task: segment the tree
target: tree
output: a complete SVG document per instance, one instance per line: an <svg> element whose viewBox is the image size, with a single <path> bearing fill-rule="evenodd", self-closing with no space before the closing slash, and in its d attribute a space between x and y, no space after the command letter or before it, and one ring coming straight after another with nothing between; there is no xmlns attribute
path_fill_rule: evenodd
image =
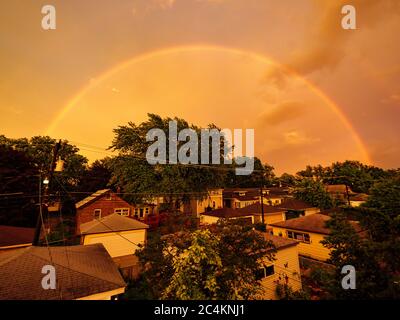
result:
<svg viewBox="0 0 400 320"><path fill-rule="evenodd" d="M111 158L104 158L106 159L97 160L92 163L83 173L82 177L80 178L80 182L78 187L78 191L87 192L94 192L101 189L105 189L111 186L109 183L111 179L112 174L110 168Z"/></svg>
<svg viewBox="0 0 400 320"><path fill-rule="evenodd" d="M218 275L222 270L222 262L218 250L219 241L217 237L208 230L197 230L191 236L189 247L180 252L175 253L172 261L173 269L173 274L170 282L163 292L162 298L166 299L185 300L194 300L217 299L219 289L217 279Z"/></svg>
<svg viewBox="0 0 400 320"><path fill-rule="evenodd" d="M328 209L334 207L334 202L326 190L324 185L320 182L309 178L306 178L297 183L296 188L294 192L295 197L300 200L304 201L322 209Z"/></svg>
<svg viewBox="0 0 400 320"><path fill-rule="evenodd" d="M177 121L177 126L178 132L183 129L190 128L194 130L200 135L200 128L193 125L189 125L185 120L177 118L162 118L158 115L148 114L148 120L137 125L131 122L128 125L119 127L114 130L115 136L111 148L120 154L111 161L110 167L112 171L112 177L111 182L119 186L126 192L134 194L127 199L133 202L141 202L145 194L148 198L152 198L158 195L163 195L172 208L176 204L188 200L189 195L201 198L207 194L205 192L208 188L221 187L225 176L224 170L215 170L217 165L204 165L197 167L178 164L160 164L155 165L149 164L146 158L146 154L148 147L153 143L146 141L146 135L150 130L155 128L163 130L167 138L167 148L169 144L169 122L173 120ZM167 163L169 160L169 153L167 149ZM179 142L178 148L185 142ZM210 125L209 128L214 128L214 125Z"/></svg>
<svg viewBox="0 0 400 320"><path fill-rule="evenodd" d="M396 275L390 267L394 263L385 258L388 249L391 251L396 251L380 245L368 236L365 238L361 238L343 215L334 215L327 225L331 230L331 234L322 242L326 247L332 250L329 262L335 266L335 271L329 281L327 282L326 287L332 298L337 299L370 299L393 298L400 298L400 287L396 283ZM341 272L343 266L350 265L354 267L356 271L356 290L344 290L341 285L341 281L344 275ZM393 252L390 258L398 262L398 243L397 245L397 252Z"/></svg>
<svg viewBox="0 0 400 320"><path fill-rule="evenodd" d="M249 175L236 175L234 168L236 167L234 163L232 166L232 170L228 171L226 175L224 186L230 188L228 187L251 188L258 188L263 187L272 186L275 181L274 167L268 164L263 164L259 158L255 157L254 160L254 171Z"/></svg>
<svg viewBox="0 0 400 320"><path fill-rule="evenodd" d="M278 181L282 187L294 187L296 184L297 180L295 176L287 173L283 173L278 179Z"/></svg>
<svg viewBox="0 0 400 320"><path fill-rule="evenodd" d="M333 297L340 298L365 299L400 299L399 275L400 269L400 211L399 207L400 197L400 183L398 178L392 178L377 183L372 187L370 196L367 202L359 208L353 208L361 228L364 232L362 238L353 230L347 221L349 217L341 215L335 215L328 224L331 229L331 234L325 239L325 245L332 250L330 261L336 266L336 272L331 284L330 291ZM357 290L349 290L345 292L340 286L341 276L340 271L343 265L353 265L357 273Z"/></svg>
<svg viewBox="0 0 400 320"><path fill-rule="evenodd" d="M239 221L229 221L221 220L218 224L210 228L193 232L181 232L162 237L157 236L149 241L148 245L140 250L137 254L143 267L143 281L148 284L139 284L140 288L151 287L151 296L156 299L160 298L179 299L250 299L258 295L262 290L261 284L256 278L256 273L261 266L259 262L265 259L270 261L274 259L275 249L272 243L265 240L262 234L255 231L249 226L244 225Z"/></svg>
<svg viewBox="0 0 400 320"><path fill-rule="evenodd" d="M35 221L37 209L35 204L38 202L38 186L39 184L38 171L33 161L23 152L14 149L10 146L0 144L0 207L0 224L5 224L32 227L35 225Z"/></svg>

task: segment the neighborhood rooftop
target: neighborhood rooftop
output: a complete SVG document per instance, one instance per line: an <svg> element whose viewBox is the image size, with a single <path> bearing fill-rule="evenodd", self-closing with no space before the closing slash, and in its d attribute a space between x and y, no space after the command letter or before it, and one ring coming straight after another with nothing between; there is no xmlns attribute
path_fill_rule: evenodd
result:
<svg viewBox="0 0 400 320"><path fill-rule="evenodd" d="M316 233L326 235L330 234L330 229L326 226L326 222L332 218L330 216L322 214L311 214L313 215L304 216L297 218L274 223L271 223L270 226L279 227L287 229ZM353 221L351 221L352 226L355 228L357 232L361 231L357 223Z"/></svg>
<svg viewBox="0 0 400 320"><path fill-rule="evenodd" d="M202 215L210 216L220 218L230 218L247 217L251 215L250 213L244 212L238 211L240 210L224 207L226 208L222 208L214 210L207 212L202 213Z"/></svg>
<svg viewBox="0 0 400 320"><path fill-rule="evenodd" d="M83 207L89 204L95 200L106 194L111 190L109 189L102 189L104 190L99 190L87 197L80 201L76 203L76 209L82 208Z"/></svg>
<svg viewBox="0 0 400 320"><path fill-rule="evenodd" d="M92 245L86 245L62 247L31 247L17 251L12 254L0 255L0 300L64 300L77 299L100 293L111 291L121 291L126 285L111 257L102 244L96 244ZM43 266L48 264L54 266L56 270L58 289L54 290L43 290L41 284L43 277L42 270Z"/></svg>
<svg viewBox="0 0 400 320"><path fill-rule="evenodd" d="M35 229L33 228L16 227L10 226L0 225L0 247L12 247L17 246L28 245L32 243L34 236Z"/></svg>
<svg viewBox="0 0 400 320"><path fill-rule="evenodd" d="M146 229L150 226L134 219L122 216L116 213L114 213L103 218L84 223L80 226L80 230L81 234L92 234L99 233L116 232L133 230Z"/></svg>
<svg viewBox="0 0 400 320"><path fill-rule="evenodd" d="M249 214L262 214L261 204L258 202L236 210L244 214L246 213ZM264 215L265 214L271 214L284 212L285 210L278 206L274 206L263 204Z"/></svg>

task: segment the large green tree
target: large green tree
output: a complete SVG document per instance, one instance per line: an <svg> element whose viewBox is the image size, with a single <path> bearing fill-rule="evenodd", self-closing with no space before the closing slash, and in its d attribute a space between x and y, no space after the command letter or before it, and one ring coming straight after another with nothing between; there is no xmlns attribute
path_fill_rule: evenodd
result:
<svg viewBox="0 0 400 320"><path fill-rule="evenodd" d="M146 288L144 295L156 299L162 298L177 299L251 299L263 291L260 281L256 279L256 274L261 266L260 262L264 259L272 261L276 250L270 241L266 241L264 237L250 226L244 225L239 221L228 221L220 220L218 224L212 228L194 232L181 232L162 237L156 236L150 239L149 243L137 253L143 267L142 280L135 284L137 288ZM132 287L130 291L136 288Z"/></svg>
<svg viewBox="0 0 400 320"><path fill-rule="evenodd" d="M304 178L296 184L294 194L296 198L311 204L322 209L327 209L332 208L335 204L333 200L328 193L325 188L324 184L318 181L314 181L313 179L309 178Z"/></svg>
<svg viewBox="0 0 400 320"><path fill-rule="evenodd" d="M131 122L127 125L118 127L114 130L115 136L111 148L119 153L111 162L112 177L111 182L119 186L126 192L132 194L127 199L136 202L162 194L171 206L186 200L191 196L199 197L200 198L205 196L205 191L209 188L218 187L222 186L226 172L225 170L220 170L222 166L216 165L196 165L168 164L169 160L169 122L173 120L177 122L177 132L189 128L195 131L200 142L200 128L190 124L183 119L175 118L162 118L158 115L148 114L148 120L137 125ZM167 164L149 164L146 158L146 153L148 149L153 143L153 141L146 141L146 134L152 129L160 129L166 134L166 145L167 149L166 156ZM186 142L180 141L178 144L178 150ZM221 145L220 151L220 159L223 155L223 145ZM210 129L217 128L213 125L209 125Z"/></svg>

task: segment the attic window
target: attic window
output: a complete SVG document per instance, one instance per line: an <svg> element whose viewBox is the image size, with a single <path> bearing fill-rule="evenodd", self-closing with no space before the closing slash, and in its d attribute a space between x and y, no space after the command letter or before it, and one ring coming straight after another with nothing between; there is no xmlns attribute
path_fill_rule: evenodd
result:
<svg viewBox="0 0 400 320"><path fill-rule="evenodd" d="M94 219L95 219L97 220L101 218L101 209L95 209L94 212Z"/></svg>

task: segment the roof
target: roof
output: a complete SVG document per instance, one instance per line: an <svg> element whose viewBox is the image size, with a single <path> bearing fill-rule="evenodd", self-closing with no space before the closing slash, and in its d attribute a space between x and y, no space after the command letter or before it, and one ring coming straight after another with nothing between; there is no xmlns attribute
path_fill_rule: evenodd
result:
<svg viewBox="0 0 400 320"><path fill-rule="evenodd" d="M117 232L134 230L145 229L149 228L149 226L135 219L122 216L116 213L109 215L97 220L97 219L80 225L80 230L81 234L93 234L100 233Z"/></svg>
<svg viewBox="0 0 400 320"><path fill-rule="evenodd" d="M280 209L287 210L303 210L311 208L314 208L314 206L301 200L300 200L293 198L285 198L280 205L276 206L280 208Z"/></svg>
<svg viewBox="0 0 400 320"><path fill-rule="evenodd" d="M0 247L6 247L24 245L30 245L32 242L34 237L35 229L33 228L16 227L10 226L0 225Z"/></svg>
<svg viewBox="0 0 400 320"><path fill-rule="evenodd" d="M102 244L95 244L91 245L84 245L64 247L31 247L18 251L13 255L0 255L0 300L57 300L61 299L66 300L82 298L91 295L108 291L125 288L126 284L121 276L117 267L108 253ZM42 269L44 265L52 265L56 268L57 290L44 290L41 285L44 274L42 274ZM52 260L50 259L49 250L51 254Z"/></svg>
<svg viewBox="0 0 400 320"><path fill-rule="evenodd" d="M353 201L367 201L369 197L367 194L359 193L361 194L357 194L350 196L350 200Z"/></svg>
<svg viewBox="0 0 400 320"><path fill-rule="evenodd" d="M348 190L349 194L354 194L354 192L349 188L351 187L347 187L347 192L346 190L346 185L344 184L338 184L336 185L327 185L325 186L326 190L328 193L339 194L347 194L347 193Z"/></svg>
<svg viewBox="0 0 400 320"><path fill-rule="evenodd" d="M286 229L296 230L309 232L327 235L330 234L330 229L326 227L326 222L332 218L330 216L322 214L311 214L311 215L299 217L299 218L290 219L285 221L274 223L269 224L269 226L285 228ZM361 231L358 223L354 221L350 221L350 222L357 232Z"/></svg>
<svg viewBox="0 0 400 320"><path fill-rule="evenodd" d="M265 240L269 241L273 241L272 242L277 250L283 249L289 247L298 245L298 241L282 237L272 235L268 233L263 232L263 233Z"/></svg>
<svg viewBox="0 0 400 320"><path fill-rule="evenodd" d="M251 205L238 209L237 210L244 214L244 213L251 214L262 214L260 201ZM268 214L281 213L285 211L285 210L277 206L273 206L264 204L263 205L264 214Z"/></svg>
<svg viewBox="0 0 400 320"><path fill-rule="evenodd" d="M106 194L112 190L109 189L102 189L104 190L99 190L97 191L91 195L78 202L75 205L77 210L89 204L98 199Z"/></svg>
<svg viewBox="0 0 400 320"><path fill-rule="evenodd" d="M251 213L243 212L237 209L235 209L224 207L226 208L222 208L206 212L200 214L202 215L215 217L220 218L233 218L244 217L248 217L252 215Z"/></svg>

